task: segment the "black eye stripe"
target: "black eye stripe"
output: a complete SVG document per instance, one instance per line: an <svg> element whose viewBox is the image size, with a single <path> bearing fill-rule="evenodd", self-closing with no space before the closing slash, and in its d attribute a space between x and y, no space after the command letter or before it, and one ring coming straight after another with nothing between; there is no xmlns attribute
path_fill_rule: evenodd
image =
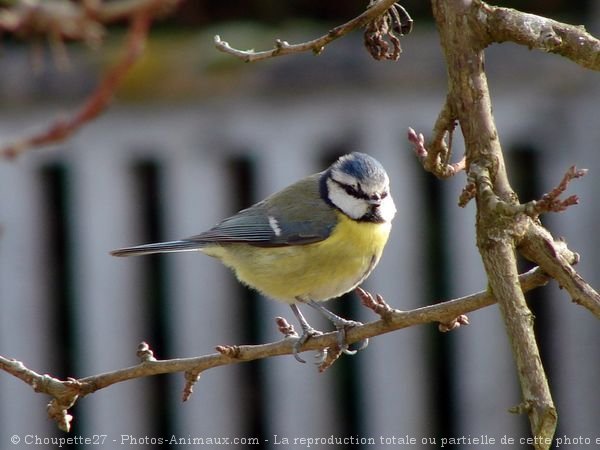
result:
<svg viewBox="0 0 600 450"><path fill-rule="evenodd" d="M345 184L339 181L332 178L331 178L335 183L343 189L345 190L345 192L354 197L357 198L365 200L370 200L370 199L369 195L368 195L361 190L360 186L358 186L358 189L350 185Z"/></svg>
<svg viewBox="0 0 600 450"><path fill-rule="evenodd" d="M344 188L347 193L356 197L360 197L361 196L361 192L352 186L347 185L343 185Z"/></svg>

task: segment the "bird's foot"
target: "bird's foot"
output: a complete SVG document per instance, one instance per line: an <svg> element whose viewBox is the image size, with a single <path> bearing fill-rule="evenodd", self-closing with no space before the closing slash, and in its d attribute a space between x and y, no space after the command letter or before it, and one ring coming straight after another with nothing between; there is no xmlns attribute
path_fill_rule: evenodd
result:
<svg viewBox="0 0 600 450"><path fill-rule="evenodd" d="M361 322L345 319L328 310L318 302L310 301L307 304L317 310L327 318L335 327L338 332L338 345L343 353L349 355L354 355L359 351L365 349L368 345L368 339L360 340L356 349L350 351L346 336L346 329L363 325Z"/></svg>
<svg viewBox="0 0 600 450"><path fill-rule="evenodd" d="M349 355L354 355L359 351L365 349L368 345L368 339L359 341L356 348L351 350L347 341L346 331L350 328L363 325L361 322L345 319L335 314L324 307L319 303L310 300L308 301L299 299L299 301L308 305L317 310L327 318L335 327L337 331L337 345L338 347L336 359L340 352ZM295 343L293 347L293 354L295 359L304 364L306 361L299 356L301 348L307 341L312 336L322 335L323 333L311 327L306 320L298 308L296 304L291 304L291 309L299 320L302 330L302 334ZM324 363L328 357L333 355L328 355L327 349L322 349L316 356L318 365Z"/></svg>
<svg viewBox="0 0 600 450"><path fill-rule="evenodd" d="M356 348L351 350L347 341L346 334L346 330L350 328L363 325L363 323L356 321L344 319L336 315L336 319L330 318L336 329L338 333L337 340L342 353L349 355L355 355L359 351L363 350L367 347L369 342L368 338L358 341Z"/></svg>
<svg viewBox="0 0 600 450"><path fill-rule="evenodd" d="M315 336L322 335L323 333L309 326L305 327L303 325L302 329L302 333L294 344L293 349L293 355L296 360L301 363L306 363L306 361L302 358L299 355L301 348L310 338ZM315 357L317 360L318 365L325 359L326 355L326 350L320 350Z"/></svg>

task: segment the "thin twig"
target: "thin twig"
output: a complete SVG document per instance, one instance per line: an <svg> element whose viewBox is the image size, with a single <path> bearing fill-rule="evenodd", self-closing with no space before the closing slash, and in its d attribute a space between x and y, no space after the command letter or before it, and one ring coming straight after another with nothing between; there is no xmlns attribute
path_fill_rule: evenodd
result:
<svg viewBox="0 0 600 450"><path fill-rule="evenodd" d="M321 53L328 44L352 31L364 26L386 12L394 4L396 0L380 0L365 10L362 14L347 22L330 30L327 34L312 40L296 44L291 44L283 40L277 39L273 48L265 51L241 50L232 47L217 34L214 38L215 46L218 50L236 57L246 62L254 62L280 56L305 52L310 51L317 55Z"/></svg>
<svg viewBox="0 0 600 450"><path fill-rule="evenodd" d="M558 185L549 192L543 195L540 199L521 204L515 204L504 201L498 198L494 192L490 177L489 169L475 162L470 165L467 188L462 192L469 191L470 195L474 194L473 190L476 185L479 191L480 199L486 203L487 207L507 216L515 216L519 214L524 214L535 219L542 213L555 212L561 212L565 210L569 207L578 204L580 199L575 195L568 196L565 200L559 198L566 190L570 182L575 179L581 178L587 174L587 169L577 169L574 165L569 168Z"/></svg>
<svg viewBox="0 0 600 450"><path fill-rule="evenodd" d="M70 136L87 123L99 115L109 105L114 93L127 74L143 53L148 33L153 18L146 10L134 15L128 34L126 47L122 57L105 75L98 86L78 111L68 118L55 120L47 129L33 135L24 138L0 148L0 157L9 158L14 158L28 149L61 142Z"/></svg>
<svg viewBox="0 0 600 450"><path fill-rule="evenodd" d="M431 145L427 148L425 144L425 139L422 133L417 134L413 129L409 127L408 132L408 139L414 146L414 152L426 171L427 171L442 179L451 177L465 169L466 161L464 157L459 161L455 163L450 163L449 161L451 154L451 146L446 143L446 138L451 139L454 126L436 135Z"/></svg>
<svg viewBox="0 0 600 450"><path fill-rule="evenodd" d="M579 204L579 200L576 195L572 195L562 200L559 198L566 190L570 182L575 179L585 176L587 173L587 169L578 169L574 166L571 166L565 174L558 186L553 189L548 193L544 194L539 201L530 202L534 217L546 212L561 212L565 210L570 206Z"/></svg>
<svg viewBox="0 0 600 450"><path fill-rule="evenodd" d="M464 157L459 161L455 163L450 163L452 152L452 137L457 124L457 118L449 98L447 98L445 103L439 114L434 126L433 133L433 138L430 144L426 148L424 136L415 132L412 128L408 128L408 139L414 146L414 151L425 170L433 174L440 179L448 178L465 169L466 161Z"/></svg>

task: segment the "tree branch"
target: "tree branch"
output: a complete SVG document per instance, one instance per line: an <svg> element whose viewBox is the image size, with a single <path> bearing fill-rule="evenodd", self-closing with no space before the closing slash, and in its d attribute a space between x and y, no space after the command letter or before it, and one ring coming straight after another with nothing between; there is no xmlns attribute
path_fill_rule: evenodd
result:
<svg viewBox="0 0 600 450"><path fill-rule="evenodd" d="M547 273L557 280L560 286L566 289L574 302L585 307L600 320L600 296L573 268L571 264L565 258L564 250L566 243L562 241L555 241L549 232L536 221L516 216L523 215L536 219L542 212L561 212L570 206L578 203L578 198L573 195L561 201L558 197L565 192L570 181L585 175L587 170L577 170L573 165L565 174L559 185L546 194L539 200L515 205L499 200L493 192L487 170L475 163L470 166L470 183L479 188L480 192L480 202L485 203L487 208L496 210L504 215L513 216L520 222L519 228L523 231L517 242L518 248L522 255L540 266ZM568 259L577 262L580 257L576 254L571 254Z"/></svg>
<svg viewBox="0 0 600 450"><path fill-rule="evenodd" d="M571 262L565 258L565 254L560 250L567 245L562 241L555 241L547 230L537 222L532 221L518 247L523 256L539 265L569 293L573 302L582 306L589 310L596 318L600 319L600 295L574 269ZM577 254L575 260L579 260Z"/></svg>
<svg viewBox="0 0 600 450"><path fill-rule="evenodd" d="M439 136L450 116L458 119L465 140L466 166L469 176L468 182L458 202L462 207L473 197L477 202L477 215L476 220L477 242L491 289L498 301L511 344L524 399L519 410L528 414L537 449L548 449L553 438L557 422L557 415L541 361L533 329L533 317L527 306L522 290L518 287L515 249L535 227L542 227L533 221L541 212L562 210L577 202L575 197L558 200L570 179L584 175L573 168L558 187L537 202L521 205L509 182L497 131L494 122L489 91L485 74L483 49L493 41L495 31L485 12L495 11L479 0L432 0L433 9L447 63L449 92L434 132L438 136L433 142L443 142ZM554 274L563 278L573 298L597 314L597 294L566 264L558 258L542 258L535 254L531 259L542 261ZM539 34L544 30L537 27L539 22L529 23L535 17L515 12L522 23L518 26ZM427 164L427 156L421 148L424 139L411 139L417 148L417 152ZM555 253L561 249L550 238L543 242ZM553 51L568 53L581 62L582 58L574 55L564 48L556 47ZM580 35L581 46L585 47L584 36ZM533 248L530 238L524 241Z"/></svg>
<svg viewBox="0 0 600 450"><path fill-rule="evenodd" d="M147 344L143 343L138 347L137 354L141 361L137 365L97 375L76 379L59 380L48 375L41 375L26 367L19 361L0 356L0 369L18 378L33 388L35 392L47 394L53 397L48 406L48 413L63 431L70 431L72 416L67 412L79 398L117 383L129 380L161 374L182 372L185 376L185 386L183 390L183 399L187 400L191 395L193 386L199 379L202 372L211 368L275 356L292 355L297 337L288 329L284 338L276 342L261 345L217 346L217 353L198 357L166 360L156 360ZM409 311L399 311L388 306L379 295L376 299L365 293L359 294L364 304L381 316L379 320L349 329L346 334L348 343L354 343L369 338L412 326L434 322L442 324L450 324L465 314L493 304L497 301L489 291L483 291L475 294ZM328 349L334 360L322 362L319 370L324 370L332 364L339 355L336 351L338 337L336 331L311 338L302 346L302 351L322 351ZM535 268L519 276L520 287L525 292L546 284L550 279L539 268ZM565 252L563 256L569 260L569 254Z"/></svg>
<svg viewBox="0 0 600 450"><path fill-rule="evenodd" d="M478 11L471 15L485 31L488 37L489 43L494 42L500 43L508 41L547 52L559 54L586 68L594 70L600 70L600 40L587 33L584 27L565 24L543 17L518 11L513 9L491 6L479 0L475 0L472 4Z"/></svg>
<svg viewBox="0 0 600 450"><path fill-rule="evenodd" d="M240 50L232 47L217 34L214 38L215 47L220 51L227 53L240 59L246 62L253 62L280 56L305 52L310 51L318 55L323 51L326 45L339 38L373 21L388 11L394 4L396 0L379 0L366 9L363 13L346 23L332 29L325 35L309 41L297 44L290 44L286 41L277 39L273 48L269 50L257 52L253 50Z"/></svg>

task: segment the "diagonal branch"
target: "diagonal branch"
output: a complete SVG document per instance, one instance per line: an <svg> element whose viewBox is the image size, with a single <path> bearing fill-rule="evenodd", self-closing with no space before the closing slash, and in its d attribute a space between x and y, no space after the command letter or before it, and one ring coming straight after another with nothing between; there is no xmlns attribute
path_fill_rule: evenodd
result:
<svg viewBox="0 0 600 450"><path fill-rule="evenodd" d="M563 242L554 240L548 231L537 223L532 221L518 247L523 256L539 265L569 293L573 302L582 306L589 310L596 318L600 319L600 294L579 275L572 266L573 263L565 259L564 253L559 250L567 245Z"/></svg>
<svg viewBox="0 0 600 450"><path fill-rule="evenodd" d="M125 50L121 58L105 75L98 86L81 107L71 117L64 119L58 119L44 130L36 134L31 135L4 146L0 150L0 157L13 158L31 148L62 142L84 125L98 116L110 103L114 93L143 53L149 30L152 20L152 16L144 10L133 17L130 27Z"/></svg>
<svg viewBox="0 0 600 450"><path fill-rule="evenodd" d="M193 384L198 381L202 372L211 368L275 356L293 355L296 338L286 337L278 341L261 345L219 346L216 353L199 357L164 360L156 360L146 343L139 344L137 354L141 362L134 366L78 379L59 380L48 375L41 375L26 367L19 361L0 356L0 369L16 377L32 387L34 391L50 395L52 399L48 406L48 413L64 431L70 430L72 418L68 411L79 398L117 383L133 379L168 373L184 373L186 381L182 396L186 400L191 396ZM400 311L387 306L381 297L371 308L382 317L379 320L349 329L347 333L347 343L354 343L369 338L412 326L435 322L449 324L462 315L494 304L496 300L490 291L483 291L468 296L408 311ZM522 290L526 292L546 284L550 279L539 268L535 268L519 276ZM302 346L302 351L314 350L321 351L330 348L335 349L338 338L337 333L333 332L311 338Z"/></svg>
<svg viewBox="0 0 600 450"><path fill-rule="evenodd" d="M290 44L286 41L277 39L273 48L265 51L243 50L236 49L230 46L228 42L222 40L218 34L214 38L214 42L217 49L218 50L236 57L246 62L253 62L280 56L305 52L310 51L318 55L323 51L326 45L339 38L353 31L366 25L382 15L393 6L396 0L379 0L354 19L332 29L326 34L315 39L297 44Z"/></svg>
<svg viewBox="0 0 600 450"><path fill-rule="evenodd" d="M61 39L83 41L89 44L97 44L101 40L104 29L102 25L131 18L143 12L147 13L155 17L161 16L174 10L182 0L122 0L109 2L96 0L85 0L78 2L55 0L51 2L44 0L11 0L9 4L0 6L0 31L11 33L22 39L28 39L34 36L55 36Z"/></svg>
<svg viewBox="0 0 600 450"><path fill-rule="evenodd" d="M558 54L569 59L583 67L594 70L600 70L600 40L589 34L584 27L565 24L554 20L508 8L492 6L479 0L473 2L478 13L470 15L478 20L479 26L485 30L490 42L502 43L507 41L548 52Z"/></svg>
<svg viewBox="0 0 600 450"><path fill-rule="evenodd" d="M66 61L66 53L63 40L83 41L92 46L99 46L105 32L103 25L125 19L131 20L124 52L120 59L104 76L100 83L76 113L65 119L57 119L44 130L0 147L0 158L13 158L31 148L60 142L69 137L80 128L103 112L109 104L117 88L143 53L150 26L155 18L162 16L173 11L183 0L123 0L116 2L105 2L97 0L84 0L78 3L68 1L16 0L10 3L10 7L0 8L0 32L7 32L23 39L35 39L42 37L49 39L59 61Z"/></svg>

